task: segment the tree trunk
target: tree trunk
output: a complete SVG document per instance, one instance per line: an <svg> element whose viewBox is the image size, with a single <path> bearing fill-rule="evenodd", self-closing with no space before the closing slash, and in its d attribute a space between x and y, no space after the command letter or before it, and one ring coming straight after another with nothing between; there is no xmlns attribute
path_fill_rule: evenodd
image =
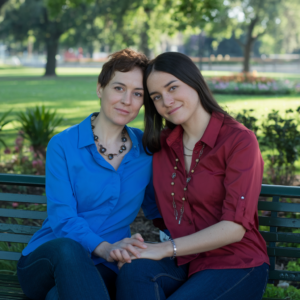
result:
<svg viewBox="0 0 300 300"><path fill-rule="evenodd" d="M44 76L56 76L55 70L56 66L56 56L58 48L58 43L59 37L51 37L46 41L47 53L47 60L45 74Z"/></svg>
<svg viewBox="0 0 300 300"><path fill-rule="evenodd" d="M244 57L243 68L243 72L249 72L250 70L250 59L252 47L253 43L251 41L247 41L247 43L245 45L243 51L244 49Z"/></svg>
<svg viewBox="0 0 300 300"><path fill-rule="evenodd" d="M150 50L148 44L148 34L149 26L147 22L144 23L144 28L142 32L140 37L141 39L140 48L141 52L143 52L149 59L150 57Z"/></svg>

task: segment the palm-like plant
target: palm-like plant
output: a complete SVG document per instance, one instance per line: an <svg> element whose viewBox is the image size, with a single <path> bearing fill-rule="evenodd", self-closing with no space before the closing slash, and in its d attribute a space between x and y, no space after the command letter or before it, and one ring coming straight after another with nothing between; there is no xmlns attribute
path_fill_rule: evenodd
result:
<svg viewBox="0 0 300 300"><path fill-rule="evenodd" d="M21 128L23 137L29 140L31 145L36 153L39 153L45 157L46 155L46 149L47 145L51 138L54 134L55 128L60 125L63 119L62 117L58 117L56 111L51 111L50 109L46 109L43 105L42 107L37 106L33 109L28 109L24 112L19 112L17 115L18 120L21 124Z"/></svg>
<svg viewBox="0 0 300 300"><path fill-rule="evenodd" d="M13 120L7 120L7 116L9 115L12 110L12 109L4 113L0 116L0 133L1 135L1 132L4 126L11 122ZM6 148L7 148L7 146L2 137L0 135L0 143Z"/></svg>

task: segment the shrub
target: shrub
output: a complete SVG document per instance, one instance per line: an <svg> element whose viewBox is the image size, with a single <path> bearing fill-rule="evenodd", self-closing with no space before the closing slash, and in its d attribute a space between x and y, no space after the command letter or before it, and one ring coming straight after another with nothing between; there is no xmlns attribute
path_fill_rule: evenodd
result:
<svg viewBox="0 0 300 300"><path fill-rule="evenodd" d="M258 126L256 125L257 119L251 114L255 111L253 109L249 109L249 110L244 109L242 112L235 115L235 119L246 127L251 130L257 135Z"/></svg>
<svg viewBox="0 0 300 300"><path fill-rule="evenodd" d="M7 116L9 115L12 110L12 109L4 113L0 116L0 133L1 135L1 132L4 126L11 122L11 120L7 120ZM0 136L0 142L7 150L7 147L2 137Z"/></svg>
<svg viewBox="0 0 300 300"><path fill-rule="evenodd" d="M41 107L36 106L35 109L27 109L25 113L24 112L20 112L17 114L18 120L21 124L21 126L23 133L23 137L29 140L31 145L36 153L38 153L44 157L46 156L46 148L49 141L54 134L55 128L60 125L63 119L57 116L56 111L51 111L43 106Z"/></svg>

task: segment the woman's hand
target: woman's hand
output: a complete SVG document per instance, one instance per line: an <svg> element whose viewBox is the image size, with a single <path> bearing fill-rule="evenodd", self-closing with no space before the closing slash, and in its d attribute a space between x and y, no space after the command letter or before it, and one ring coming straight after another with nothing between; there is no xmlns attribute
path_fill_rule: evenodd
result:
<svg viewBox="0 0 300 300"><path fill-rule="evenodd" d="M140 254L138 250L144 249L148 247L144 242L144 240L141 235L138 233L129 238L126 238L113 244L107 242L103 242L98 245L93 252L94 255L104 258L107 262L113 262L114 260L119 261L124 263L126 262L131 263L131 255L136 258L140 258Z"/></svg>
<svg viewBox="0 0 300 300"><path fill-rule="evenodd" d="M147 247L146 249L138 248L135 249L140 253L140 257L139 257L132 255L130 256L131 260L138 259L136 258L141 258L155 260L160 260L166 257L172 257L173 255L173 246L171 242L167 241L168 242L154 244L146 243ZM126 262L119 261L118 265L119 269L125 264L123 263L128 263Z"/></svg>

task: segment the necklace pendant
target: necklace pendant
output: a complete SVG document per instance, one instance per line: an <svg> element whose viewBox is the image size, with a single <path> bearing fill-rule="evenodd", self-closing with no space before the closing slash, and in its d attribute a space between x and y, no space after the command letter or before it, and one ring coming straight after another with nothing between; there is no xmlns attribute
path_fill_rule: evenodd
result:
<svg viewBox="0 0 300 300"><path fill-rule="evenodd" d="M191 179L191 177L188 177L186 180L187 183L189 183Z"/></svg>
<svg viewBox="0 0 300 300"><path fill-rule="evenodd" d="M176 174L175 171L172 175L172 179L175 179L176 178Z"/></svg>
<svg viewBox="0 0 300 300"><path fill-rule="evenodd" d="M101 153L105 153L107 149L105 148L101 145L100 146L100 151Z"/></svg>
<svg viewBox="0 0 300 300"><path fill-rule="evenodd" d="M109 154L108 157L109 160L111 160L115 157L114 156L113 154Z"/></svg>

